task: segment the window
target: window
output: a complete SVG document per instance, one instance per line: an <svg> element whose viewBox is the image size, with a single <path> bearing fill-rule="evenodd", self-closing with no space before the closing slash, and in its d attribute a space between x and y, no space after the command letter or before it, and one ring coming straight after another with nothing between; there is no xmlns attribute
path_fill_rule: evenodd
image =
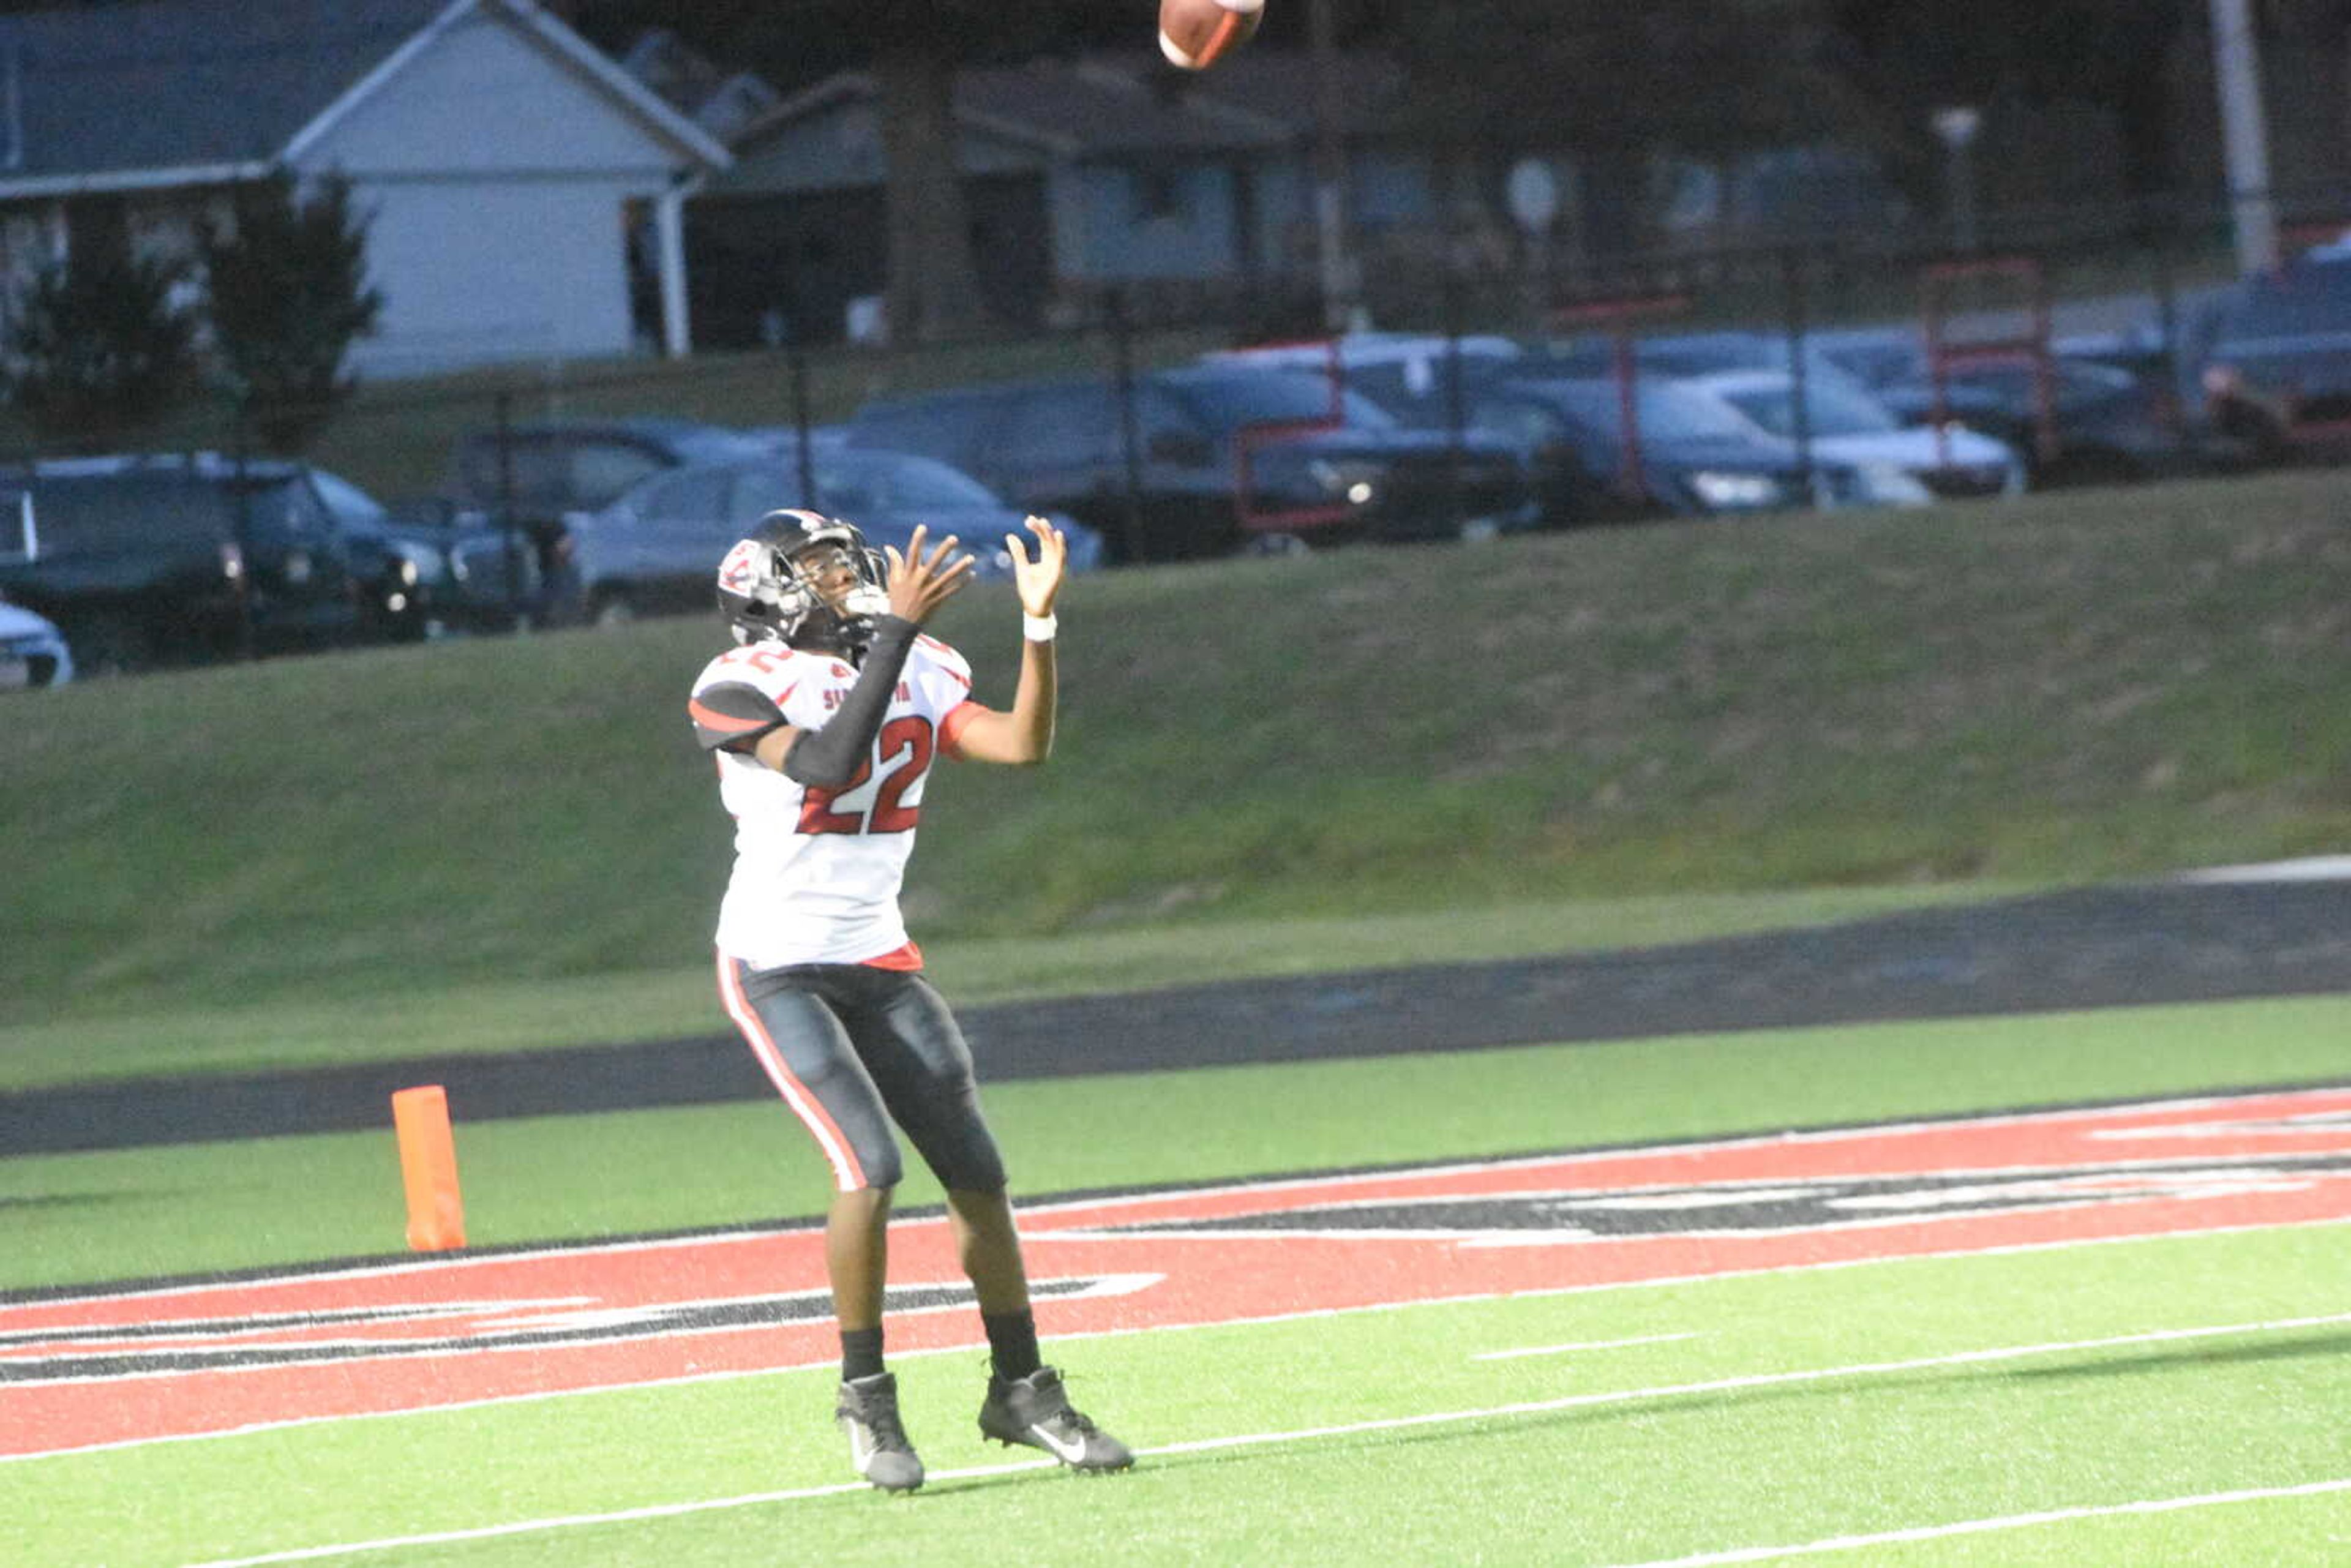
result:
<svg viewBox="0 0 2351 1568"><path fill-rule="evenodd" d="M1331 420L1335 410L1329 377L1302 371L1183 378L1170 388L1198 413L1202 423L1220 434L1228 434L1246 424ZM1373 401L1353 390L1341 389L1336 409L1340 421L1351 428L1382 430L1396 428L1398 422Z"/></svg>
<svg viewBox="0 0 2351 1568"><path fill-rule="evenodd" d="M820 510L853 517L864 510L922 511L925 509L962 509L1000 507L1001 501L976 481L954 468L924 457L893 454L845 452L827 455L819 465L817 475Z"/></svg>
<svg viewBox="0 0 2351 1568"><path fill-rule="evenodd" d="M1155 167L1129 171L1133 219L1141 223L1183 218L1186 214L1183 182L1178 171Z"/></svg>
<svg viewBox="0 0 2351 1568"><path fill-rule="evenodd" d="M252 537L258 540L284 542L313 542L328 532L325 508L309 486L292 477L283 477L246 487L244 503L244 517Z"/></svg>
<svg viewBox="0 0 2351 1568"><path fill-rule="evenodd" d="M311 477L330 513L344 526L381 524L389 518L386 509L360 487L337 475L322 469L312 469Z"/></svg>
<svg viewBox="0 0 2351 1568"><path fill-rule="evenodd" d="M648 527L666 532L704 533L724 531L728 518L728 486L731 476L724 470L692 470L680 473L646 486L633 505Z"/></svg>
<svg viewBox="0 0 2351 1568"><path fill-rule="evenodd" d="M1116 397L1108 384L1087 384L1036 390L1022 398L1001 439L1001 462L1021 470L1082 468L1109 462L1117 451Z"/></svg>
<svg viewBox="0 0 2351 1568"><path fill-rule="evenodd" d="M1896 423L1877 402L1829 386L1810 383L1804 402L1809 434L1814 437L1882 434L1899 428ZM1767 433L1788 440L1797 436L1799 422L1793 382L1735 383L1720 388L1720 395Z"/></svg>
<svg viewBox="0 0 2351 1568"><path fill-rule="evenodd" d="M592 510L607 504L649 476L668 465L661 457L633 444L615 442L588 442L575 447L569 464L567 505Z"/></svg>
<svg viewBox="0 0 2351 1568"><path fill-rule="evenodd" d="M1473 410L1467 423L1475 429L1492 433L1520 447L1536 447L1560 440L1565 431L1562 420L1535 403L1515 398L1481 401Z"/></svg>
<svg viewBox="0 0 2351 1568"><path fill-rule="evenodd" d="M768 513L781 508L809 507L810 500L802 492L797 462L779 465L762 465L734 471L726 515L738 537L747 534Z"/></svg>
<svg viewBox="0 0 2351 1568"><path fill-rule="evenodd" d="M996 439L1006 407L1005 400L993 396L950 395L862 409L854 421L854 440L859 446L919 453L970 470L978 468L981 459L998 450Z"/></svg>

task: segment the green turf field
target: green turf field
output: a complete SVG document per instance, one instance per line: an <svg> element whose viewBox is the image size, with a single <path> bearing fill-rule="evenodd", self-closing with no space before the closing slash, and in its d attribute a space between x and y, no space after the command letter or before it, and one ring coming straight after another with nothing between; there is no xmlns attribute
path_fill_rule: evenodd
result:
<svg viewBox="0 0 2351 1568"><path fill-rule="evenodd" d="M1053 1551L1144 1563L1633 1563L1778 1561L1729 1554L1858 1537L1836 1560L1885 1563L2327 1563L2351 1553L2351 1464L2339 1421L2351 1388L2351 1252L2323 1225L1405 1307L1300 1321L1112 1335L1055 1344L1081 1400L1146 1452L1134 1475L1081 1481L1022 1464L969 1433L982 1352L947 1351L900 1359L908 1417L934 1478L914 1500L882 1500L849 1479L828 1419L831 1372L813 1369L0 1462L1 1561L26 1567L304 1561L426 1564L959 1562L978 1541L1050 1541ZM2351 997L1744 1034L997 1085L990 1111L1029 1194L1646 1142L2069 1101L2351 1078ZM0 1161L14 1287L398 1251L401 1200L390 1136L356 1134ZM726 1106L459 1126L475 1245L750 1222L809 1211L823 1174L773 1106Z"/></svg>
<svg viewBox="0 0 2351 1568"><path fill-rule="evenodd" d="M1855 1549L1844 1560L1886 1563L2333 1563L2351 1549L2351 1492L2340 1490L2133 1512L2148 1505L2351 1482L2339 1415L2351 1396L2351 1265L2340 1228L2279 1230L1398 1309L1325 1319L1095 1339L1058 1347L1081 1395L1143 1448L1134 1474L1081 1481L1004 1458L968 1432L981 1374L976 1351L902 1360L904 1406L934 1478L914 1499L884 1500L842 1479L825 1369L311 1427L0 1466L17 1564L343 1561L413 1564L904 1563L962 1561L981 1542L1050 1540L1053 1554L1138 1563L1628 1563L1777 1560L1752 1550L1909 1531L1922 1540Z"/></svg>

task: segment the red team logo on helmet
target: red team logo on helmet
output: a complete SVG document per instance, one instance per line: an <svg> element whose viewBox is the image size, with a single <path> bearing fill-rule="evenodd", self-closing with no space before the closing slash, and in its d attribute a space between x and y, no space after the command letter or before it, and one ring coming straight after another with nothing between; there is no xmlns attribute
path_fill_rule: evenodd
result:
<svg viewBox="0 0 2351 1568"><path fill-rule="evenodd" d="M737 543L723 560L717 575L720 588L748 597L760 575L759 555L765 547L758 541L747 538Z"/></svg>

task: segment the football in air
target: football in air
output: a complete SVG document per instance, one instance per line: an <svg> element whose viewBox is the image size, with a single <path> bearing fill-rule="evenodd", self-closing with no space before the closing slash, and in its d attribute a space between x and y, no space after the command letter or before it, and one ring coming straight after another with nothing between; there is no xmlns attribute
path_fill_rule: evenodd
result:
<svg viewBox="0 0 2351 1568"><path fill-rule="evenodd" d="M1188 70L1206 70L1244 45L1255 35L1262 16L1264 0L1159 0L1159 41L1163 54L1175 67Z"/></svg>

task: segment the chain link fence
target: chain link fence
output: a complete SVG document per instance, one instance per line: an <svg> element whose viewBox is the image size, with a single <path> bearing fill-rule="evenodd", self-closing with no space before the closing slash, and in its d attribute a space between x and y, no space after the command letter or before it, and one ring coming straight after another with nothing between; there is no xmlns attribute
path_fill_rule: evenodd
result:
<svg viewBox="0 0 2351 1568"><path fill-rule="evenodd" d="M1102 530L1115 559L1140 560L1338 536L1367 478L1336 455L1322 465L1327 494L1278 476L1279 435L1328 436L1351 425L1362 360L1326 344L1335 314L1413 357L1426 470L1410 492L1421 526L1370 538L1476 537L1508 523L1476 468L1490 442L1472 416L1477 368L1504 350L1546 357L1566 373L1630 386L1665 340L1733 337L1795 378L1790 443L1801 482L1777 494L1783 505L1823 505L1842 498L1822 486L1811 377L1833 373L1908 394L1907 422L1939 431L1991 405L1964 403L1959 382L2001 365L2011 378L2007 434L2040 473L2056 473L2067 374L2089 365L2134 380L2159 424L2185 444L2175 463L2082 476L2109 480L2192 470L2223 456L2188 439L2214 425L2213 306L2237 287L2229 210L2183 204L2025 215L1981 225L1969 251L1916 227L1772 244L1677 243L1598 263L1531 244L1422 234L1357 235L1354 298L1337 312L1311 276L1147 282L1065 289L1047 325L935 342L780 347L666 361L526 361L434 380L362 384L334 408L303 457L381 502L401 524L439 530L446 560L472 559L471 624L529 624L549 615L549 585L560 572L564 512L606 500L687 450L673 441L687 424L745 431L797 466L812 493L817 459L862 409L942 391L1054 382L1088 391L1071 416L1098 423L1111 444L1073 490L1008 481L1002 444L981 447L971 465L1018 506L1060 505ZM1153 549L1154 475L1183 459L1152 400L1169 371L1234 349L1290 343L1259 359L1328 380L1323 406L1240 419L1228 450L1207 455L1221 524L1185 549ZM286 413L210 399L188 406L137 449L256 461ZM2336 239L2351 190L2281 201L2281 232L2290 252ZM1623 394L1618 475L1583 475L1595 491L1656 485L1629 389ZM88 454L91 442L40 442L17 425L0 446L0 476L30 476L43 462ZM592 424L644 444L552 455L545 432ZM2325 445L2248 442L2227 461L2330 457ZM2351 361L2351 314L2323 328Z"/></svg>

